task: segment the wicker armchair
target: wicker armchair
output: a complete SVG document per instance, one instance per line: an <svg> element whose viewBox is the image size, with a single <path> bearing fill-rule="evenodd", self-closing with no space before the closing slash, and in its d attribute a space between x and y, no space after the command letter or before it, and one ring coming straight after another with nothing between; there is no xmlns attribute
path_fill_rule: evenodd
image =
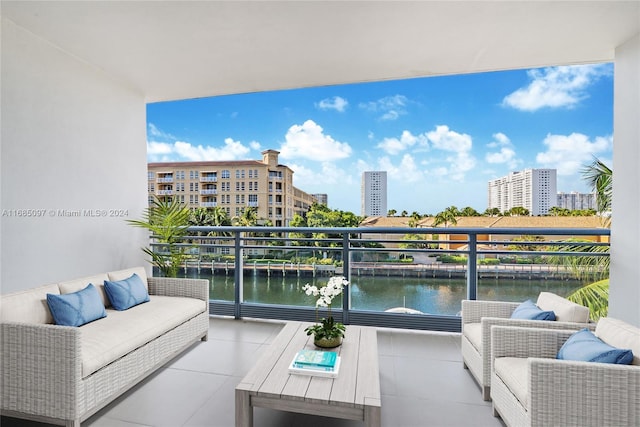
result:
<svg viewBox="0 0 640 427"><path fill-rule="evenodd" d="M486 401L490 400L491 373L490 368L491 358L490 351L491 327L495 325L577 330L586 327L595 330L595 323L589 323L589 309L569 301L557 295L547 292L541 292L538 298L537 305L544 310L553 310L556 315L556 321L510 319L511 314L520 303L512 302L468 300L462 300L462 340L461 345L464 368L469 370L482 389L483 399Z"/></svg>
<svg viewBox="0 0 640 427"><path fill-rule="evenodd" d="M492 331L492 356L491 395L494 415L501 417L507 426L578 426L582 427L597 426L640 426L640 329L615 319L603 318L598 323L595 333L601 340L614 347L632 349L635 356L631 365L557 360L556 355L562 345L575 331L493 326Z"/></svg>

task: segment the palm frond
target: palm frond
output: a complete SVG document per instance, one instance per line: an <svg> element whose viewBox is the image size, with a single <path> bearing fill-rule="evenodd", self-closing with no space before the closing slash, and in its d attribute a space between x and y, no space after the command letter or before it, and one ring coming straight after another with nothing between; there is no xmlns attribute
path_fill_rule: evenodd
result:
<svg viewBox="0 0 640 427"><path fill-rule="evenodd" d="M590 311L590 317L592 321L597 321L599 318L608 316L609 279L605 279L590 284L576 290L567 297L568 300L584 306L588 307Z"/></svg>

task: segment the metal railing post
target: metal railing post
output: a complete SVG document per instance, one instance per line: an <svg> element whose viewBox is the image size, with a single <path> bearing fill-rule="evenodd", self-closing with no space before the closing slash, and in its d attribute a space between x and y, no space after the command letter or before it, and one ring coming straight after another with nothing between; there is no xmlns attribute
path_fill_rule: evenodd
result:
<svg viewBox="0 0 640 427"><path fill-rule="evenodd" d="M348 232L343 232L343 249L342 253L343 271L343 276L350 282L350 248L350 238ZM350 302L350 291L349 285L343 294L343 324L349 324Z"/></svg>
<svg viewBox="0 0 640 427"><path fill-rule="evenodd" d="M243 254L241 242L242 233L236 230L235 234L234 249L235 262L234 279L234 319L241 319L241 304L243 301Z"/></svg>
<svg viewBox="0 0 640 427"><path fill-rule="evenodd" d="M477 284L478 280L477 273L477 234L468 234L468 249L469 249L467 265L467 299L472 300L477 300Z"/></svg>

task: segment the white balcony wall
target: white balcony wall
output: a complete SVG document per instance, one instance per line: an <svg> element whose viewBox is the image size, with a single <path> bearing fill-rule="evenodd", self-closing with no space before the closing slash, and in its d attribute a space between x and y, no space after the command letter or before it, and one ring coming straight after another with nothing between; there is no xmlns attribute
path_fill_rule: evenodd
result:
<svg viewBox="0 0 640 427"><path fill-rule="evenodd" d="M617 48L615 54L614 101L614 125L613 198L611 236L611 261L609 315L640 326L640 175L639 171L640 157L640 34Z"/></svg>
<svg viewBox="0 0 640 427"><path fill-rule="evenodd" d="M145 263L140 247L147 243L145 233L126 224L125 219L140 216L147 200L146 146L145 141L145 103L143 95L124 86L101 71L70 55L45 40L39 38L3 17L1 25L1 99L0 172L1 246L0 285L3 293Z"/></svg>

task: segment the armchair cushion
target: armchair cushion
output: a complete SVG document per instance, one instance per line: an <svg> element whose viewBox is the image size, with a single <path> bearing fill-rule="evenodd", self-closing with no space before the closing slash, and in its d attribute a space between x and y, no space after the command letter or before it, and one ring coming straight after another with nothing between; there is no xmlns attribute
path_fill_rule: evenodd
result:
<svg viewBox="0 0 640 427"><path fill-rule="evenodd" d="M495 358L495 364L494 368L495 372L509 388L517 399L524 407L528 407L528 371L528 358L510 357Z"/></svg>
<svg viewBox="0 0 640 427"><path fill-rule="evenodd" d="M621 364L630 364L633 360L633 352L629 349L619 349L609 345L598 338L592 332L585 328L573 334L561 347L557 355L557 359L593 362Z"/></svg>
<svg viewBox="0 0 640 427"><path fill-rule="evenodd" d="M589 323L589 319L590 313L589 308L576 303L572 302L565 298L550 292L541 292L539 295L536 303L538 307L545 311L553 311L555 315L555 320L561 322L584 323Z"/></svg>
<svg viewBox="0 0 640 427"><path fill-rule="evenodd" d="M481 323L470 323L465 325L464 330L464 334L472 345L481 353L482 351L482 327Z"/></svg>
<svg viewBox="0 0 640 427"><path fill-rule="evenodd" d="M540 308L531 300L527 300L518 306L514 311L511 316L512 319L544 320L555 321L555 313L552 311L545 311Z"/></svg>

